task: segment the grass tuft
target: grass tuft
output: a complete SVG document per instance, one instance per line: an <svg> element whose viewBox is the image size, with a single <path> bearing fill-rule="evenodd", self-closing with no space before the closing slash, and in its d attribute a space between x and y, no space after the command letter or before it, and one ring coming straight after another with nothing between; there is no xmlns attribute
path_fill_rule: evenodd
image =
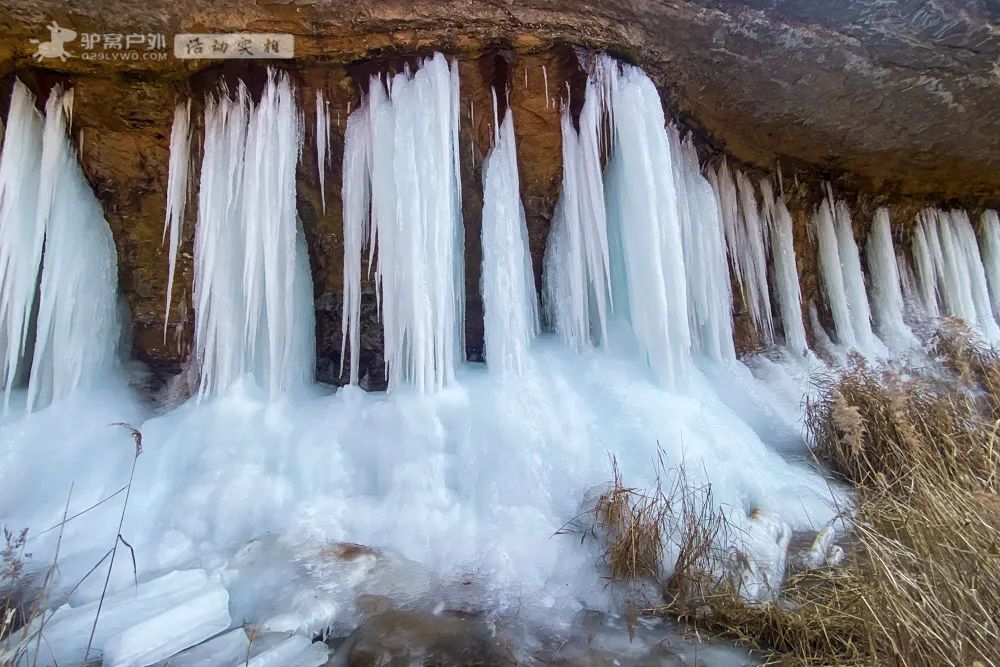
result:
<svg viewBox="0 0 1000 667"><path fill-rule="evenodd" d="M874 369L859 356L852 357L842 374L822 380L818 399L806 403L806 434L817 460L854 488L854 503L844 513L844 564L789 572L776 598L763 603L748 602L737 573L748 566L740 553L726 552L718 546L730 528L724 514L712 508L710 491L672 488L670 492L642 493L625 486L615 465L613 485L593 510L607 549L605 557L611 577L624 580L672 573L663 580L663 601L644 612L671 617L713 634L734 639L764 655L770 663L820 665L1000 665L1000 439L1000 354L976 338L962 322L947 320L932 338L931 354L940 361L940 369ZM655 552L677 561L672 569L655 560ZM683 509L677 498L705 498ZM671 539L684 548L670 550Z"/></svg>

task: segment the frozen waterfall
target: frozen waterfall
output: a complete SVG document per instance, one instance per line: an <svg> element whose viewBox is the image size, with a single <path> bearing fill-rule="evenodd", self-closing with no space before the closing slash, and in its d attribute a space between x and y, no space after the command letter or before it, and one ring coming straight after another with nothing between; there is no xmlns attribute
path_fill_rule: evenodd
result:
<svg viewBox="0 0 1000 667"><path fill-rule="evenodd" d="M116 248L100 205L86 181L69 138L74 93L57 85L52 89L45 107L44 120L35 109L34 97L20 81L15 81L3 153L0 159L0 341L4 373L5 401L9 402L12 390L27 379L26 407L31 412L82 387L90 387L116 364L119 336Z"/></svg>
<svg viewBox="0 0 1000 667"><path fill-rule="evenodd" d="M199 394L203 396L222 392L241 376L250 375L271 396L312 379L314 371L314 347L312 287L305 242L296 211L295 168L301 146L300 118L289 76L270 70L260 103L254 104L242 83L232 96L225 88L206 99L204 121L205 131L195 244L195 296L196 345L201 374Z"/></svg>

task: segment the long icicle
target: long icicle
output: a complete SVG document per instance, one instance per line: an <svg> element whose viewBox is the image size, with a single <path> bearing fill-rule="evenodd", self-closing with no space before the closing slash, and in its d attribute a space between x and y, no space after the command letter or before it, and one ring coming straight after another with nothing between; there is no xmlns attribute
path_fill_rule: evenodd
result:
<svg viewBox="0 0 1000 667"><path fill-rule="evenodd" d="M167 202L162 243L169 235L168 256L168 276L164 317L164 343L167 336L178 252L183 226L183 222L188 196L191 130L190 125L190 115L191 103L190 99L185 103L179 103L175 108L171 134L168 170Z"/></svg>
<svg viewBox="0 0 1000 667"><path fill-rule="evenodd" d="M495 145L487 157L484 166L482 245L483 262L481 288L484 306L484 350L489 371L502 374L519 374L525 365L528 347L539 331L539 318L534 279L528 247L528 238L525 214L521 201L512 112L508 105L502 122L498 122L496 92L494 88L493 95L494 109Z"/></svg>
<svg viewBox="0 0 1000 667"><path fill-rule="evenodd" d="M43 118L35 109L35 98L19 79L15 79L10 104L3 152L0 156L0 371L6 406L13 388L27 377L26 346L39 276L44 235L44 220L36 217L42 147Z"/></svg>
<svg viewBox="0 0 1000 667"><path fill-rule="evenodd" d="M758 183L762 194L762 204L763 216L770 231L772 265L786 347L799 355L804 355L808 350L807 341L802 313L801 294L795 253L792 218L782 195L775 199L770 179L763 179Z"/></svg>

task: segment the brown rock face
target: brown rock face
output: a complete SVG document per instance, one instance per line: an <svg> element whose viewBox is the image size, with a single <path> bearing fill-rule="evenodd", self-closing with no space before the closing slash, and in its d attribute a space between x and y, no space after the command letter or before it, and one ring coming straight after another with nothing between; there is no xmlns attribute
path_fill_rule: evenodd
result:
<svg viewBox="0 0 1000 667"><path fill-rule="evenodd" d="M326 0L125 2L121 0L80 0L69 5L52 0L0 1L0 117L4 116L12 78L19 75L41 96L58 79L77 88L73 135L82 134L81 160L107 215L118 247L121 287L132 309L135 356L168 373L175 372L192 349L193 230L197 205L189 205L168 328L163 328L167 263L162 237L171 115L177 99L193 98L193 183L197 183L202 96L222 77L261 80L264 63L173 58L173 35L184 32L288 32L295 35L296 58L273 63L290 71L298 83L306 140L299 172L299 213L308 242L315 289L318 379L343 382L340 368L343 246L340 191L344 124L372 73L397 71L403 62L438 49L458 58L461 77L461 171L466 240L467 354L479 359L483 336L479 275L483 161L492 143L494 88L501 115L509 104L514 114L522 192L536 283L541 288L542 255L561 178L560 101L568 96L573 110L582 100L582 77L573 45L607 51L642 65L657 83L670 112L697 135L704 159L724 153L746 166L769 171L777 165L800 184L792 200L804 300L820 303L815 254L805 226L821 181L827 178L859 205L856 221L863 230L875 205L887 205L908 221L916 205L930 201L979 206L1000 204L1000 10L991 2L893 0L816 3L803 0L611 0L595 5L538 0L487 2L479 0L374 0L363 5ZM69 42L70 59L34 61L35 39L45 40L51 20L80 33L162 33L170 54L162 60L86 61L82 41ZM384 386L381 336L372 284L364 283L360 374L369 389ZM315 96L321 89L329 102L332 136L324 199L320 194L315 144ZM742 348L754 344L737 302L737 329Z"/></svg>

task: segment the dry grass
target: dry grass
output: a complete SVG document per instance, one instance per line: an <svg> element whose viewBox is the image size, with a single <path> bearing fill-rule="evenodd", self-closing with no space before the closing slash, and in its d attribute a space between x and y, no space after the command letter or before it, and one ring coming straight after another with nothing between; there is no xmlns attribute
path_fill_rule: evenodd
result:
<svg viewBox="0 0 1000 667"><path fill-rule="evenodd" d="M704 530L683 529L684 555L664 585L664 603L646 611L669 616L757 649L773 663L823 665L1000 665L1000 499L997 480L1000 467L1000 354L977 341L959 322L945 322L934 338L932 350L941 362L942 371L878 371L855 357L841 376L825 379L820 398L807 405L807 433L817 459L855 488L855 504L847 511L846 564L789 574L776 600L762 604L747 604L734 573L740 568L739 553L721 551L717 544L727 522L708 505L679 523L708 522ZM623 486L616 470L615 482L594 511L603 522L610 575L624 579L661 574L664 568L651 557L654 541L664 544L683 512L674 500L686 492L645 494Z"/></svg>
<svg viewBox="0 0 1000 667"><path fill-rule="evenodd" d="M20 607L20 600L24 586L24 572L25 560L31 556L25 552L28 531L24 529L16 533L5 526L2 531L4 543L4 547L0 554L0 643L16 632L23 623L23 611ZM0 664L2 664L2 656L0 656Z"/></svg>
<svg viewBox="0 0 1000 667"><path fill-rule="evenodd" d="M713 546L726 541L720 538L729 527L724 515L716 510L709 485L693 487L683 466L667 468L662 452L656 462L656 476L652 489L646 490L624 485L615 457L611 458L613 478L609 488L598 497L592 509L563 527L559 534L573 533L601 538L604 547L601 558L608 579L616 582L657 581L665 580L666 589L675 597L687 597L697 581L721 559ZM676 554L675 562L668 572L663 568L662 555L666 552Z"/></svg>

